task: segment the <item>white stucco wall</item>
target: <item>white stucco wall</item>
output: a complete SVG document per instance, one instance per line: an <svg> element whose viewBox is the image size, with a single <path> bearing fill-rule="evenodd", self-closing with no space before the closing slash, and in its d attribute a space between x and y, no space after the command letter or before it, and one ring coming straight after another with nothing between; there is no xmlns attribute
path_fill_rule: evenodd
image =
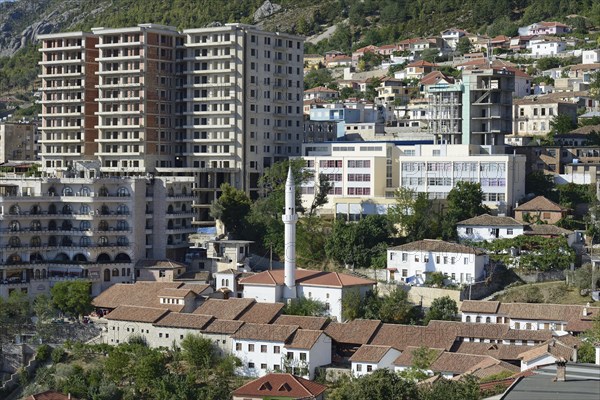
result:
<svg viewBox="0 0 600 400"><path fill-rule="evenodd" d="M490 241L498 239L513 238L523 234L523 226L496 226L492 227L486 226L471 226L461 225L457 227L457 232L459 240L482 241ZM498 229L498 237L493 233L492 229ZM468 228L472 229L472 233L467 233ZM512 234L509 234L508 230L512 230Z"/></svg>

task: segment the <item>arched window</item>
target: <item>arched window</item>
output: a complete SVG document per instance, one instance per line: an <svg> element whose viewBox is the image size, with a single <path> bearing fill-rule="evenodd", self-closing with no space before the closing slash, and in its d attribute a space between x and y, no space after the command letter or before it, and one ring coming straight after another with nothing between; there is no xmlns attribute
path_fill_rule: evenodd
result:
<svg viewBox="0 0 600 400"><path fill-rule="evenodd" d="M78 253L73 257L73 261L75 262L82 263L87 263L88 261L87 257L83 254L82 253Z"/></svg>
<svg viewBox="0 0 600 400"><path fill-rule="evenodd" d="M69 220L64 220L61 225L61 230L66 231L67 231L72 229L72 222Z"/></svg>
<svg viewBox="0 0 600 400"><path fill-rule="evenodd" d="M117 223L117 230L122 231L128 230L128 222L125 220L118 220Z"/></svg>
<svg viewBox="0 0 600 400"><path fill-rule="evenodd" d="M106 205L102 205L100 209L100 214L103 215L110 215L110 211L108 206Z"/></svg>
<svg viewBox="0 0 600 400"><path fill-rule="evenodd" d="M62 191L62 196L73 196L74 193L72 188L68 186L65 186Z"/></svg>
<svg viewBox="0 0 600 400"><path fill-rule="evenodd" d="M67 204L65 204L62 209L62 214L65 215L71 215L72 213L72 209L71 205Z"/></svg>
<svg viewBox="0 0 600 400"><path fill-rule="evenodd" d="M471 316L466 316L466 322L471 322Z"/></svg>
<svg viewBox="0 0 600 400"><path fill-rule="evenodd" d="M181 220L181 225L183 228L187 228L187 221L184 219Z"/></svg>
<svg viewBox="0 0 600 400"><path fill-rule="evenodd" d="M87 186L83 186L80 191L81 196L90 196L91 193L89 188Z"/></svg>
<svg viewBox="0 0 600 400"><path fill-rule="evenodd" d="M87 247L91 245L91 241L89 237L85 236L83 236L80 238L79 245L82 247Z"/></svg>
<svg viewBox="0 0 600 400"><path fill-rule="evenodd" d="M39 236L35 236L31 238L30 242L30 246L33 247L40 247L41 245L41 239Z"/></svg>
<svg viewBox="0 0 600 400"><path fill-rule="evenodd" d="M72 246L73 243L71 237L69 236L63 236L61 240L61 246Z"/></svg>
<svg viewBox="0 0 600 400"><path fill-rule="evenodd" d="M97 259L97 263L106 263L111 261L110 257L109 255L105 253L102 253L98 255Z"/></svg>
<svg viewBox="0 0 600 400"><path fill-rule="evenodd" d="M20 223L17 221L11 221L9 225L9 230L14 232L16 231L20 231Z"/></svg>
<svg viewBox="0 0 600 400"><path fill-rule="evenodd" d="M172 235L168 235L167 239L167 243L168 245L172 245L174 242L173 236Z"/></svg>
<svg viewBox="0 0 600 400"><path fill-rule="evenodd" d="M122 268L121 271L121 276L125 277L126 275L127 277L126 272L126 268Z"/></svg>
<svg viewBox="0 0 600 400"><path fill-rule="evenodd" d="M47 273L46 269L42 269L42 279L46 279L47 277Z"/></svg>
<svg viewBox="0 0 600 400"><path fill-rule="evenodd" d="M33 252L35 253L31 253L29 259L32 264L38 263L42 263L44 260L42 256L39 252Z"/></svg>
<svg viewBox="0 0 600 400"><path fill-rule="evenodd" d="M40 279L41 275L41 271L39 270L35 270L34 275L34 279Z"/></svg>
<svg viewBox="0 0 600 400"><path fill-rule="evenodd" d="M108 237L104 236L100 236L98 240L98 245L101 246L108 246L109 244L109 242Z"/></svg>
<svg viewBox="0 0 600 400"><path fill-rule="evenodd" d="M125 236L120 236L117 238L117 242L119 246L127 246L128 244L128 238Z"/></svg>
<svg viewBox="0 0 600 400"><path fill-rule="evenodd" d="M55 258L56 261L66 262L70 261L69 257L66 253L62 252L60 253L58 253Z"/></svg>
<svg viewBox="0 0 600 400"><path fill-rule="evenodd" d="M119 270L117 268L113 268L112 271L112 276L115 277L119 277Z"/></svg>
<svg viewBox="0 0 600 400"><path fill-rule="evenodd" d="M168 191L168 195L169 197L173 197L174 195L174 189L173 187L169 187Z"/></svg>
<svg viewBox="0 0 600 400"><path fill-rule="evenodd" d="M21 243L19 237L13 236L9 238L9 246L12 247L20 247Z"/></svg>
<svg viewBox="0 0 600 400"><path fill-rule="evenodd" d="M41 207L38 205L33 205L30 210L30 214L35 215L37 215L41 213Z"/></svg>
<svg viewBox="0 0 600 400"><path fill-rule="evenodd" d="M188 187L184 186L182 188L182 195L185 196L187 195L187 188Z"/></svg>
<svg viewBox="0 0 600 400"><path fill-rule="evenodd" d="M124 253L120 253L116 255L115 260L117 262L131 262L131 260L130 256Z"/></svg>
<svg viewBox="0 0 600 400"><path fill-rule="evenodd" d="M491 323L491 318L490 317L486 317L486 323Z"/></svg>
<svg viewBox="0 0 600 400"><path fill-rule="evenodd" d="M48 208L48 214L53 215L57 214L57 208L55 204L50 204Z"/></svg>
<svg viewBox="0 0 600 400"><path fill-rule="evenodd" d="M14 215L19 215L21 211L19 205L14 204L16 205L12 205L9 209L9 214Z"/></svg>
<svg viewBox="0 0 600 400"><path fill-rule="evenodd" d="M129 197L129 191L127 188L123 187L119 187L117 190L117 196L120 197Z"/></svg>
<svg viewBox="0 0 600 400"><path fill-rule="evenodd" d="M480 323L481 321L481 317L479 316L477 316L475 321L476 323Z"/></svg>
<svg viewBox="0 0 600 400"><path fill-rule="evenodd" d="M104 186L102 186L99 190L99 197L108 197L108 189Z"/></svg>
<svg viewBox="0 0 600 400"><path fill-rule="evenodd" d="M56 196L56 189L54 187L50 187L48 190L48 195L51 196Z"/></svg>
<svg viewBox="0 0 600 400"><path fill-rule="evenodd" d="M173 214L174 210L173 206L171 205L169 205L167 209L167 214Z"/></svg>
<svg viewBox="0 0 600 400"><path fill-rule="evenodd" d="M30 224L30 230L33 231L40 231L41 229L41 224L39 220L33 220Z"/></svg>
<svg viewBox="0 0 600 400"><path fill-rule="evenodd" d="M91 209L90 209L89 205L83 204L80 208L80 214L85 215L91 214L90 213Z"/></svg>
<svg viewBox="0 0 600 400"><path fill-rule="evenodd" d="M80 230L83 231L87 231L91 230L91 222L85 220L80 222Z"/></svg>
<svg viewBox="0 0 600 400"><path fill-rule="evenodd" d="M110 270L109 269L105 269L104 272L104 281L106 282L110 282L111 278L110 274Z"/></svg>
<svg viewBox="0 0 600 400"><path fill-rule="evenodd" d="M51 231L56 231L57 229L57 224L55 220L50 220L48 224L48 230Z"/></svg>
<svg viewBox="0 0 600 400"><path fill-rule="evenodd" d="M120 204L117 209L117 214L120 215L128 215L129 213L129 211L127 205L124 204Z"/></svg>
<svg viewBox="0 0 600 400"><path fill-rule="evenodd" d="M57 246L57 238L54 236L50 236L48 239L48 246L53 247Z"/></svg>
<svg viewBox="0 0 600 400"><path fill-rule="evenodd" d="M99 231L107 231L109 230L109 226L107 221L103 220L102 219L99 223L98 228Z"/></svg>
<svg viewBox="0 0 600 400"><path fill-rule="evenodd" d="M173 229L174 224L173 221L174 220L169 220L167 224L167 229Z"/></svg>
<svg viewBox="0 0 600 400"><path fill-rule="evenodd" d="M187 208L185 204L182 204L181 209L182 212L186 212L187 210Z"/></svg>

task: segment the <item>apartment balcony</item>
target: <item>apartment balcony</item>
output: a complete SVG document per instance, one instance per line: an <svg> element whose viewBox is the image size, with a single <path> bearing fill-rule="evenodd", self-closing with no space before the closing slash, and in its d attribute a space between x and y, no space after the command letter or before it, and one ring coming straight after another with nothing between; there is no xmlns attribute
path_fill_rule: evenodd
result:
<svg viewBox="0 0 600 400"><path fill-rule="evenodd" d="M144 74L145 72L143 68L140 68L136 69L130 69L104 70L98 71L94 74L101 76L127 75L135 74L140 75Z"/></svg>
<svg viewBox="0 0 600 400"><path fill-rule="evenodd" d="M84 128L83 125L70 125L66 126L43 126L39 128L42 132L47 131L51 131L66 130L70 131L75 130L81 130Z"/></svg>
<svg viewBox="0 0 600 400"><path fill-rule="evenodd" d="M104 152L100 151L93 154L96 156L103 157L115 157L121 160L122 159L128 159L128 157L139 157L145 154L145 153L141 151L133 152ZM129 167L128 170L129 172Z"/></svg>
<svg viewBox="0 0 600 400"><path fill-rule="evenodd" d="M180 87L187 88L194 88L198 89L205 88L227 88L232 86L235 84L235 80L231 80L230 82L224 82L208 83L210 82L204 83L186 83Z"/></svg>
<svg viewBox="0 0 600 400"><path fill-rule="evenodd" d="M85 103L85 99L81 98L76 98L72 99L51 99L41 100L40 104L44 105L55 104L83 104Z"/></svg>
<svg viewBox="0 0 600 400"><path fill-rule="evenodd" d="M224 124L220 125L214 124L210 124L212 125L185 125L184 124L183 129L196 129L200 130L200 129L204 130L219 129L223 130L224 129L233 129L235 125L233 124Z"/></svg>
<svg viewBox="0 0 600 400"><path fill-rule="evenodd" d="M122 55L111 57L97 57L96 60L98 62L107 62L128 61L140 61L143 59L143 55L139 54L137 55Z"/></svg>
<svg viewBox="0 0 600 400"><path fill-rule="evenodd" d="M220 46L224 47L225 46L230 46L235 44L235 40L230 40L228 41L218 41L212 42L214 41L196 42L190 42L185 44L185 48L209 47Z"/></svg>
<svg viewBox="0 0 600 400"><path fill-rule="evenodd" d="M210 111L212 110L208 110L204 111L186 111L183 113L184 115L197 116L221 116L226 115L230 116L234 114L235 114L235 110L218 110Z"/></svg>
<svg viewBox="0 0 600 400"><path fill-rule="evenodd" d="M193 217L197 214L196 213L192 211L187 211L183 212L167 212L166 214L167 218L171 219L180 218L189 218ZM190 201L195 200L195 196L188 196ZM180 200L182 199L177 199Z"/></svg>
<svg viewBox="0 0 600 400"><path fill-rule="evenodd" d="M112 84L104 84L106 83L95 85L95 88L100 89L111 89L136 88L140 88L144 86L144 83L140 82L136 82L138 83L132 83Z"/></svg>
<svg viewBox="0 0 600 400"><path fill-rule="evenodd" d="M193 75L214 74L230 74L234 72L235 72L235 68L231 67L229 68L208 69L206 69L194 70L190 71Z"/></svg>
<svg viewBox="0 0 600 400"><path fill-rule="evenodd" d="M145 128L146 127L142 124L135 124L130 125L122 124L118 124L114 125L97 125L94 127L95 129L116 130L123 129L140 130ZM108 139L107 142L109 142Z"/></svg>
<svg viewBox="0 0 600 400"><path fill-rule="evenodd" d="M79 138L67 138L61 139L57 138L53 138L51 139L40 139L39 142L41 144L52 144L56 143L75 144L84 144L84 140Z"/></svg>
<svg viewBox="0 0 600 400"><path fill-rule="evenodd" d="M85 72L58 72L54 73L48 74L43 73L37 76L42 79L47 78L57 78L61 77L66 78L72 78L83 77L85 74Z"/></svg>
<svg viewBox="0 0 600 400"><path fill-rule="evenodd" d="M80 45L75 45L55 47L43 47L38 49L39 52L58 52L67 51L80 50L84 50L84 45L82 44Z"/></svg>
<svg viewBox="0 0 600 400"><path fill-rule="evenodd" d="M58 86L51 86L53 87L47 86L43 86L40 88L42 92L57 91L62 91L60 92L69 91L81 91L84 87L83 83L82 85L78 85Z"/></svg>
<svg viewBox="0 0 600 400"><path fill-rule="evenodd" d="M43 60L38 62L38 65L42 66L61 65L71 65L84 64L86 60L79 58L80 59L74 58L76 59L69 59L49 60L45 61Z"/></svg>
<svg viewBox="0 0 600 400"><path fill-rule="evenodd" d="M95 98L94 101L101 103L111 103L119 102L136 101L143 102L145 96L141 95L139 96L126 96Z"/></svg>
<svg viewBox="0 0 600 400"><path fill-rule="evenodd" d="M142 42L140 41L137 41L133 42L126 42L106 43L97 43L95 47L99 49L108 48L130 47L138 47L142 46Z"/></svg>

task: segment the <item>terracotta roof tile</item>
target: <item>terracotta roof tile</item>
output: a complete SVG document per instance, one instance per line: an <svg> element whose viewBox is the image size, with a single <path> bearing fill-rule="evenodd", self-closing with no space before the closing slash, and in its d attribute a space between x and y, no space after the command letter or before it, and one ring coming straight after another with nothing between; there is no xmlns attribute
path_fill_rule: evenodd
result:
<svg viewBox="0 0 600 400"><path fill-rule="evenodd" d="M200 295L207 291L207 289L211 289L211 287L209 284L191 283L182 283L184 284L177 289L189 290L193 291L195 294Z"/></svg>
<svg viewBox="0 0 600 400"><path fill-rule="evenodd" d="M233 391L233 396L260 398L291 398L295 399L306 398L314 398L322 394L328 388L318 383L288 374L279 374L271 373L250 382Z"/></svg>
<svg viewBox="0 0 600 400"><path fill-rule="evenodd" d="M458 222L458 225L484 226L523 226L524 224L517 221L513 218L505 216L494 216L487 214L482 215L471 218Z"/></svg>
<svg viewBox="0 0 600 400"><path fill-rule="evenodd" d="M556 340L549 340L549 341L540 346L534 348L530 350L525 351L519 354L519 358L524 361L528 362L537 358L545 354L550 354L557 358L563 358L569 361L573 359L574 349L568 346L567 346Z"/></svg>
<svg viewBox="0 0 600 400"><path fill-rule="evenodd" d="M381 321L377 320L368 320L358 319L345 323L340 323L334 322L329 324L325 330L326 334L339 343L360 344L367 344L371 339L381 324Z"/></svg>
<svg viewBox="0 0 600 400"><path fill-rule="evenodd" d="M324 332L320 330L298 329L293 336L286 345L286 348L305 349L311 349Z"/></svg>
<svg viewBox="0 0 600 400"><path fill-rule="evenodd" d="M105 318L108 320L153 323L157 321L168 313L170 311L163 308L140 307L134 306L119 306L110 312Z"/></svg>
<svg viewBox="0 0 600 400"><path fill-rule="evenodd" d="M382 324L381 326L369 343L373 345L384 345L393 347L401 351L408 347L413 346L417 347L422 346L426 346L432 348L441 348L447 350L451 348L454 343L456 336L451 332L438 331L422 326L403 325L391 324Z"/></svg>
<svg viewBox="0 0 600 400"><path fill-rule="evenodd" d="M168 260L150 260L147 259L143 260L139 260L136 264L136 268L147 268L152 269L156 268L165 269L174 269L183 268L184 272L187 269L187 265L176 261Z"/></svg>
<svg viewBox="0 0 600 400"><path fill-rule="evenodd" d="M453 77L446 75L439 71L432 71L423 77L419 82L423 85L432 85L437 84L441 81L445 81L450 83L454 83L455 79Z"/></svg>
<svg viewBox="0 0 600 400"><path fill-rule="evenodd" d="M439 252L450 253L462 253L480 255L486 254L484 252L476 248L456 243L446 242L441 240L426 239L417 241L398 246L388 248L388 250L413 251Z"/></svg>
<svg viewBox="0 0 600 400"><path fill-rule="evenodd" d="M278 317L284 305L283 303L254 303L236 319L243 321L247 323L252 323L269 324Z"/></svg>
<svg viewBox="0 0 600 400"><path fill-rule="evenodd" d="M310 89L305 90L304 93L319 93L323 92L328 93L338 93L338 91L336 90L330 89L326 87L320 86L319 87L315 87Z"/></svg>
<svg viewBox="0 0 600 400"><path fill-rule="evenodd" d="M313 270L296 269L296 285L334 287L342 287L366 285L374 285L376 282L372 280L335 272L329 272ZM240 280L240 284L265 285L272 286L284 284L284 270L273 270L271 271L265 271L250 277L244 278Z"/></svg>
<svg viewBox="0 0 600 400"><path fill-rule="evenodd" d="M363 345L357 349L355 353L348 359L352 362L367 362L378 363L387 353L393 349L391 346L367 345Z"/></svg>
<svg viewBox="0 0 600 400"><path fill-rule="evenodd" d="M285 325L298 325L301 329L314 330L323 330L330 320L325 317L302 316L290 315L280 315L272 324Z"/></svg>
<svg viewBox="0 0 600 400"><path fill-rule="evenodd" d="M298 328L297 326L281 325L255 324L250 324L246 323L231 337L234 339L245 339L266 341L287 342L296 331Z"/></svg>
<svg viewBox="0 0 600 400"><path fill-rule="evenodd" d="M218 319L235 320L239 318L243 312L249 308L256 301L253 299L247 299L231 298L226 300L216 299L209 299L203 302L193 313L196 314L211 315Z"/></svg>
<svg viewBox="0 0 600 400"><path fill-rule="evenodd" d="M212 334L224 334L231 335L238 331L241 326L245 323L241 321L218 319L213 319L211 323L203 329L203 333Z"/></svg>
<svg viewBox="0 0 600 400"><path fill-rule="evenodd" d="M160 304L157 294L160 290L167 288L178 288L183 284L179 282L137 282L134 284L117 284L113 285L101 293L93 299L92 304L96 307L100 308L113 309L121 305L163 308L168 308L167 304Z"/></svg>
<svg viewBox="0 0 600 400"><path fill-rule="evenodd" d="M538 235L545 236L558 236L569 235L573 233L573 231L554 225L548 224L532 224L525 227L524 234L534 236Z"/></svg>
<svg viewBox="0 0 600 400"><path fill-rule="evenodd" d="M160 297L178 298L182 298L186 297L190 292L196 294L189 289L169 288L164 288L160 290L159 290L157 294Z"/></svg>
<svg viewBox="0 0 600 400"><path fill-rule="evenodd" d="M394 362L394 365L398 366L409 367L413 365L414 351L420 348L416 346L407 346L401 354ZM434 362L443 352L444 354L444 349L428 348L431 353L431 358Z"/></svg>
<svg viewBox="0 0 600 400"><path fill-rule="evenodd" d="M480 355L488 355L500 360L511 361L515 361L519 360L519 356L527 346L517 345L510 345L490 343L472 342L458 342L449 350L452 352Z"/></svg>
<svg viewBox="0 0 600 400"><path fill-rule="evenodd" d="M68 396L58 392L50 390L43 392L29 396L29 397L25 398L25 400L67 400L69 399L74 400L78 400L77 398L72 396Z"/></svg>
<svg viewBox="0 0 600 400"><path fill-rule="evenodd" d="M214 318L208 315L193 314L181 313L176 313L172 312L167 315L153 325L161 327L177 328L192 329L197 330L201 330L207 326Z"/></svg>
<svg viewBox="0 0 600 400"><path fill-rule="evenodd" d="M497 312L500 302L496 301L482 301L470 300L466 300L462 302L460 311L464 313L464 312L473 313L482 313L493 314Z"/></svg>
<svg viewBox="0 0 600 400"><path fill-rule="evenodd" d="M543 196L538 196L528 202L524 203L515 208L515 211L566 211L567 209L552 201Z"/></svg>

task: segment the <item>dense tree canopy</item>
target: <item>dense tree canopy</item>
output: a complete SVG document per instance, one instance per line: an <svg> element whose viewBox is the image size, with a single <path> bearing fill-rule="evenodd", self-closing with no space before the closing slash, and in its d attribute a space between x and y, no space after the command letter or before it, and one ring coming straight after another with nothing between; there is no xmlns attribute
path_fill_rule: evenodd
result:
<svg viewBox="0 0 600 400"><path fill-rule="evenodd" d="M456 226L458 222L470 218L483 214L489 211L487 207L483 205L483 193L479 183L475 183L463 181L459 181L451 190L447 197L447 204L443 218L443 237L446 239L452 239L456 238Z"/></svg>
<svg viewBox="0 0 600 400"><path fill-rule="evenodd" d="M448 296L442 296L434 299L430 307L425 316L424 323L425 325L431 320L448 320L450 321L455 320L458 313L458 308L456 302Z"/></svg>
<svg viewBox="0 0 600 400"><path fill-rule="evenodd" d="M52 300L55 306L62 312L67 315L78 317L84 315L92 310L91 299L91 286L90 282L80 281L67 281L55 284L51 289Z"/></svg>
<svg viewBox="0 0 600 400"><path fill-rule="evenodd" d="M211 204L210 215L214 218L221 220L225 226L226 230L235 237L240 237L243 233L246 224L246 220L251 208L251 201L246 193L233 187L227 183L221 184L221 194L218 199Z"/></svg>

